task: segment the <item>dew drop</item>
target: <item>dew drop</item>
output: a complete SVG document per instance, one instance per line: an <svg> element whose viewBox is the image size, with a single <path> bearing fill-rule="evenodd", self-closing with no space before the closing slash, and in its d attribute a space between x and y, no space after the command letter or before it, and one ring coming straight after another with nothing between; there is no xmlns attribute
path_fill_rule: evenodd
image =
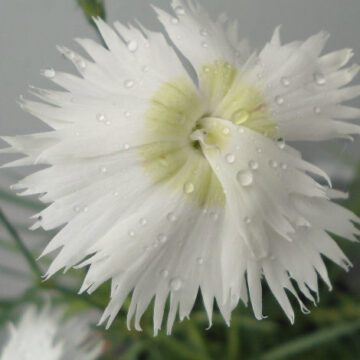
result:
<svg viewBox="0 0 360 360"><path fill-rule="evenodd" d="M238 129L238 133L243 134L245 131L246 130L242 127L239 127Z"/></svg>
<svg viewBox="0 0 360 360"><path fill-rule="evenodd" d="M131 41L129 41L127 46L128 46L129 51L134 52L138 49L138 45L137 41L133 40Z"/></svg>
<svg viewBox="0 0 360 360"><path fill-rule="evenodd" d="M262 153L262 148L257 148L257 152L260 153Z"/></svg>
<svg viewBox="0 0 360 360"><path fill-rule="evenodd" d="M130 237L135 237L135 232L134 231L130 231L129 234Z"/></svg>
<svg viewBox="0 0 360 360"><path fill-rule="evenodd" d="M133 87L135 83L134 82L133 80L129 79L125 81L124 82L124 86L129 89Z"/></svg>
<svg viewBox="0 0 360 360"><path fill-rule="evenodd" d="M281 163L280 166L282 170L287 170L288 169L288 165L285 163Z"/></svg>
<svg viewBox="0 0 360 360"><path fill-rule="evenodd" d="M231 153L230 153L226 155L226 159L227 163L232 164L235 162L235 155Z"/></svg>
<svg viewBox="0 0 360 360"><path fill-rule="evenodd" d="M132 114L128 111L125 111L124 113L125 117L130 117L131 115Z"/></svg>
<svg viewBox="0 0 360 360"><path fill-rule="evenodd" d="M85 69L87 66L86 62L82 59L81 59L77 60L77 62L78 66L82 69Z"/></svg>
<svg viewBox="0 0 360 360"><path fill-rule="evenodd" d="M161 233L158 235L158 239L160 243L165 244L167 242L168 238L165 234Z"/></svg>
<svg viewBox="0 0 360 360"><path fill-rule="evenodd" d="M200 35L205 37L208 36L208 31L207 33L206 29L201 29L200 31Z"/></svg>
<svg viewBox="0 0 360 360"><path fill-rule="evenodd" d="M177 218L175 214L171 212L171 214L170 212L167 216L167 220L170 222L176 222L177 220Z"/></svg>
<svg viewBox="0 0 360 360"><path fill-rule="evenodd" d="M240 109L234 113L232 117L232 121L237 125L243 124L244 123L249 119L250 115L246 110L242 109Z"/></svg>
<svg viewBox="0 0 360 360"><path fill-rule="evenodd" d="M321 112L321 108L317 106L315 107L314 108L314 113L316 114L320 114Z"/></svg>
<svg viewBox="0 0 360 360"><path fill-rule="evenodd" d="M253 160L249 161L248 165L251 170L256 170L260 167L259 166L258 162L257 162Z"/></svg>
<svg viewBox="0 0 360 360"><path fill-rule="evenodd" d="M174 24L178 24L179 20L178 19L174 17L174 18L171 19L171 22Z"/></svg>
<svg viewBox="0 0 360 360"><path fill-rule="evenodd" d="M202 42L202 47L204 48L208 48L208 46L207 42Z"/></svg>
<svg viewBox="0 0 360 360"><path fill-rule="evenodd" d="M184 185L184 189L183 189L185 194L190 194L194 192L195 188L193 183L191 182L186 182Z"/></svg>
<svg viewBox="0 0 360 360"><path fill-rule="evenodd" d="M222 131L224 135L229 135L230 131L230 129L226 127L222 129L224 130Z"/></svg>
<svg viewBox="0 0 360 360"><path fill-rule="evenodd" d="M141 226L146 226L147 224L147 219L143 218L141 218L139 222Z"/></svg>
<svg viewBox="0 0 360 360"><path fill-rule="evenodd" d="M89 211L87 210L89 210L87 206L85 206L83 210L85 213Z"/></svg>
<svg viewBox="0 0 360 360"><path fill-rule="evenodd" d="M284 103L284 98L281 96L276 96L275 100L278 105L283 105Z"/></svg>
<svg viewBox="0 0 360 360"><path fill-rule="evenodd" d="M182 288L183 282L179 277L177 277L173 278L170 282L170 286L173 291L178 291Z"/></svg>
<svg viewBox="0 0 360 360"><path fill-rule="evenodd" d="M104 166L100 168L100 172L104 174L105 173L107 172L107 168Z"/></svg>
<svg viewBox="0 0 360 360"><path fill-rule="evenodd" d="M181 6L177 6L175 9L176 14L180 16L182 16L186 14L185 9Z"/></svg>
<svg viewBox="0 0 360 360"><path fill-rule="evenodd" d="M80 206L75 206L74 209L75 212L78 213L82 210L81 209Z"/></svg>
<svg viewBox="0 0 360 360"><path fill-rule="evenodd" d="M251 171L247 170L242 170L237 173L237 179L241 186L247 187L253 184L253 175Z"/></svg>
<svg viewBox="0 0 360 360"><path fill-rule="evenodd" d="M274 168L278 168L278 162L275 160L270 160L269 163L270 167L276 169Z"/></svg>
<svg viewBox="0 0 360 360"><path fill-rule="evenodd" d="M277 140L277 144L278 146L281 150L285 149L286 144L285 143L284 139L280 138Z"/></svg>
<svg viewBox="0 0 360 360"><path fill-rule="evenodd" d="M252 219L249 217L245 217L244 220L245 224L249 225L250 223L251 225Z"/></svg>
<svg viewBox="0 0 360 360"><path fill-rule="evenodd" d="M43 71L42 74L44 76L47 78L51 79L55 77L56 73L54 69L47 69Z"/></svg>
<svg viewBox="0 0 360 360"><path fill-rule="evenodd" d="M314 80L316 83L316 84L321 86L326 84L326 79L323 73L317 72L314 75Z"/></svg>
<svg viewBox="0 0 360 360"><path fill-rule="evenodd" d="M290 81L288 77L285 76L281 78L281 84L286 87L288 87L290 85Z"/></svg>
<svg viewBox="0 0 360 360"><path fill-rule="evenodd" d="M168 270L164 269L165 270L161 270L160 273L160 274L163 278L167 278L169 274Z"/></svg>
<svg viewBox="0 0 360 360"><path fill-rule="evenodd" d="M104 122L106 117L105 116L104 114L100 114L100 113L96 115L96 117L97 121L102 122Z"/></svg>
<svg viewBox="0 0 360 360"><path fill-rule="evenodd" d="M202 257L198 257L196 260L197 264L199 265L203 265L204 263L204 259Z"/></svg>
<svg viewBox="0 0 360 360"><path fill-rule="evenodd" d="M210 67L206 66L204 68L204 72L209 73L210 71Z"/></svg>
<svg viewBox="0 0 360 360"><path fill-rule="evenodd" d="M114 194L115 197L119 196L119 192L115 191Z"/></svg>
<svg viewBox="0 0 360 360"><path fill-rule="evenodd" d="M109 120L108 119L105 123L105 125L110 126L111 125L111 121Z"/></svg>
<svg viewBox="0 0 360 360"><path fill-rule="evenodd" d="M124 147L125 150L129 150L130 149L130 145L129 144L125 144Z"/></svg>
<svg viewBox="0 0 360 360"><path fill-rule="evenodd" d="M150 70L149 66L144 66L142 69L144 73L146 73Z"/></svg>

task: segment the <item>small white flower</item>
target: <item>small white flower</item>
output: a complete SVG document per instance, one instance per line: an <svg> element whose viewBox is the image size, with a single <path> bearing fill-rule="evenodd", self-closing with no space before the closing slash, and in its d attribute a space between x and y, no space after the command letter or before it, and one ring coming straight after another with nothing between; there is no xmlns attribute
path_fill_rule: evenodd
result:
<svg viewBox="0 0 360 360"><path fill-rule="evenodd" d="M64 315L63 310L55 309L45 306L40 313L32 306L27 308L17 326L9 324L10 337L2 352L1 360L94 360L100 355L101 347L101 343L90 348L85 348L84 342L87 341L90 334L89 329L89 323L86 317L81 317L63 320Z"/></svg>
<svg viewBox="0 0 360 360"><path fill-rule="evenodd" d="M49 244L43 254L60 250L47 273L48 278L62 268L90 266L81 290L91 293L108 279L112 283L111 300L101 320L111 323L128 295L133 293L128 315L128 324L135 316L135 328L140 329L140 319L154 297L154 332L160 329L168 296L170 300L167 328L170 333L178 309L181 320L189 316L199 290L211 324L214 299L227 323L240 298L246 305L249 296L256 318L262 319L262 276L292 323L295 315L285 290L295 295L303 311L307 311L293 286L292 278L304 296L314 302L318 290L317 273L331 287L322 254L347 270L351 263L328 234L333 233L354 241L359 232L352 222L359 222L359 217L329 200L345 196L325 185L331 181L322 170L301 159L301 155L289 145L290 141L321 141L360 133L360 126L338 120L360 118L360 110L340 104L360 95L360 86L347 87L359 70L358 66L344 68L352 56L352 51L345 49L321 56L328 37L327 33L320 33L306 40L282 45L278 28L271 40L259 54L250 54L247 43L238 39L237 24L221 17L213 23L201 7L190 2L173 1L174 15L155 9L173 44L191 64L198 78L193 80L164 35L115 23L116 32L98 18L96 22L108 49L88 39L77 40L94 60L90 61L63 47L58 49L77 66L81 78L49 69L43 74L67 91L38 90L33 93L47 103L24 101L22 106L54 129L48 132L5 139L13 146L7 151L20 152L28 156L12 165L45 164L49 167L23 179L14 188L26 190L21 195L42 194L41 199L51 205L41 213L42 220L37 224L47 230L66 225Z"/></svg>

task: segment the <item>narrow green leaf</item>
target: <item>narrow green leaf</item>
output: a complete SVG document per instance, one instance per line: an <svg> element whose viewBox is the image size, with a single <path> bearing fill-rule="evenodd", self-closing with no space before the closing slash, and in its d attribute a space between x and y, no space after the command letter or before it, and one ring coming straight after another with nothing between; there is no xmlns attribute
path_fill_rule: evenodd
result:
<svg viewBox="0 0 360 360"><path fill-rule="evenodd" d="M345 323L335 326L322 329L301 337L288 342L283 345L276 347L260 357L261 360L273 360L288 359L292 356L299 354L324 344L329 343L339 338L344 336L348 336L359 331L360 329L360 320L349 322Z"/></svg>
<svg viewBox="0 0 360 360"><path fill-rule="evenodd" d="M25 244L18 234L18 233L6 217L4 213L3 213L0 208L0 221L13 239L17 245L24 256L29 265L31 269L34 273L36 277L41 278L42 274L42 272L40 268L36 262L33 256L26 246Z"/></svg>

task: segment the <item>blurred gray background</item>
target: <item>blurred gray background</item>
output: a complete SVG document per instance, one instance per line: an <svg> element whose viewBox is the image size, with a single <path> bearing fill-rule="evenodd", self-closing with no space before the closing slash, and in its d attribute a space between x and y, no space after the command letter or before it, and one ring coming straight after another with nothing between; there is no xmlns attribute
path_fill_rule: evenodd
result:
<svg viewBox="0 0 360 360"><path fill-rule="evenodd" d="M97 38L97 34L87 21L75 0L0 0L0 135L11 135L42 131L46 127L31 116L22 112L16 102L20 95L27 96L28 85L43 87L49 87L49 83L40 76L40 69L51 68L74 72L73 67L55 49L55 45L65 45L71 48L79 49L72 39L76 37L86 37ZM282 32L284 41L303 39L321 30L326 30L332 34L326 50L330 51L342 48L353 48L355 52L354 62L360 62L360 0L354 0L198 0L215 17L222 11L239 20L239 29L242 37L248 38L253 47L261 48L270 37L275 27L279 24L283 25ZM305 157L317 163L334 177L340 185L351 180L353 170L360 158L360 140L353 144L346 142L333 142L326 144L321 151L316 147L303 147ZM136 18L151 29L161 29L154 13L149 5L154 4L166 9L170 8L170 0L105 0L108 23L118 19L125 23ZM29 233L25 228L30 222L31 211L19 213L16 207L2 200L0 206L8 216L16 225L21 224L24 230L21 234L30 247L42 246L48 236L41 233ZM26 286L26 281L15 280L10 277L0 276L0 292L2 296L13 296ZM0 174L0 189L6 189L28 170L20 169L1 169ZM4 250L0 250L0 264L6 264L26 272L26 266L21 258L9 256ZM6 240L8 236L4 228L0 227L0 239ZM0 165L6 162L10 157L0 156ZM6 144L0 140L0 148Z"/></svg>

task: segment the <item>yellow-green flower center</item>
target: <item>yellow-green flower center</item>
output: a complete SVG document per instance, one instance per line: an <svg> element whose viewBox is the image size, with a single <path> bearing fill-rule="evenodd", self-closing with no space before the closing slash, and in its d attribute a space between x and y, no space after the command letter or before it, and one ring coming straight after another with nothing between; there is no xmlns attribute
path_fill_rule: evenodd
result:
<svg viewBox="0 0 360 360"><path fill-rule="evenodd" d="M217 61L216 63L204 65L200 70L199 81L199 88L186 76L178 78L166 83L162 84L151 100L151 104L146 114L144 138L146 145L139 150L142 163L146 172L151 178L154 183L163 183L173 190L182 192L187 199L200 207L211 207L222 206L225 202L225 196L221 185L214 172L203 154L199 141L199 136L203 137L207 145L214 146L220 149L225 150L230 134L224 122L223 126L221 119L231 120L234 124L245 126L270 137L275 136L275 127L268 114L268 108L260 91L254 87L240 80L240 71L225 61Z"/></svg>

